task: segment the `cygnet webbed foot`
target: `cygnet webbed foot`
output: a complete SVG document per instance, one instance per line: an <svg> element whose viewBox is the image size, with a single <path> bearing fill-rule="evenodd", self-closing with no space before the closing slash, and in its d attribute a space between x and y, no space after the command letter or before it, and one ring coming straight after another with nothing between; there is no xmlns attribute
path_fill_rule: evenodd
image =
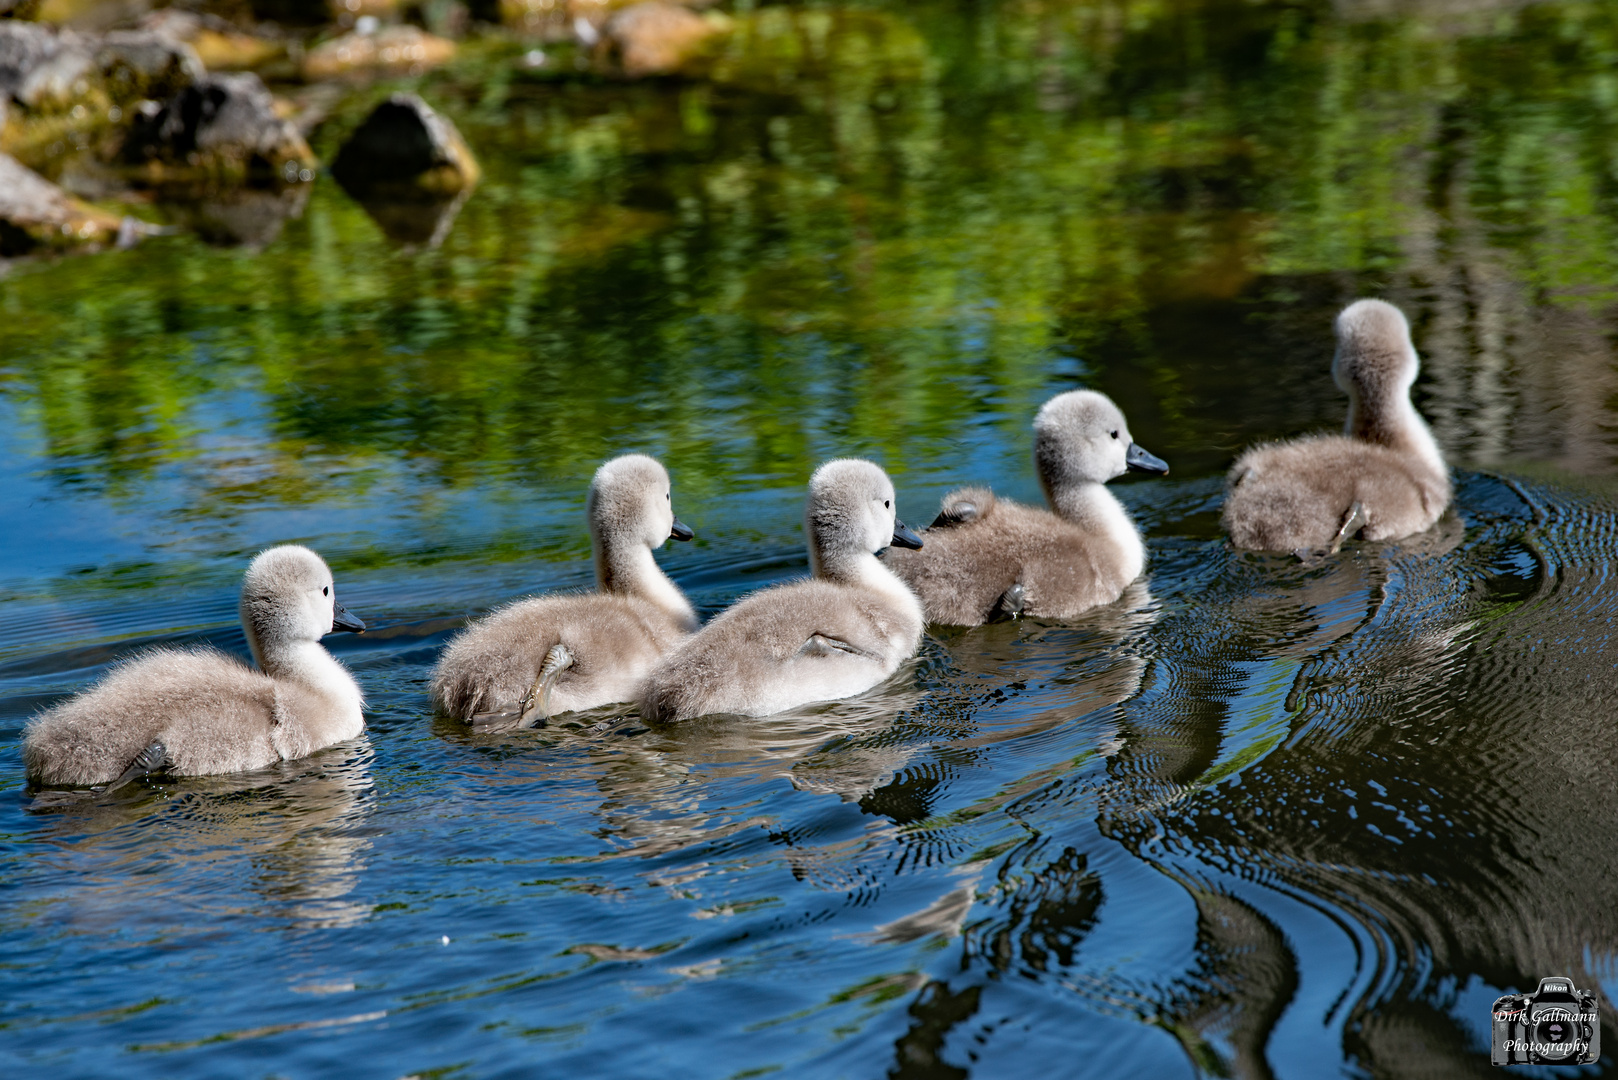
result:
<svg viewBox="0 0 1618 1080"><path fill-rule="evenodd" d="M563 643L559 642L548 651L533 685L519 704L520 726L526 726L531 716L538 715L536 726L543 726L550 716L550 700L551 694L563 673L574 665L576 657Z"/></svg>
<svg viewBox="0 0 1618 1080"><path fill-rule="evenodd" d="M863 656L868 654L845 641L819 634L813 634L799 650L799 655L814 656L827 656L840 653Z"/></svg>
<svg viewBox="0 0 1618 1080"><path fill-rule="evenodd" d="M979 515L979 508L974 502L966 500L960 500L949 504L943 508L932 523L930 528L942 528L969 523L977 519Z"/></svg>
<svg viewBox="0 0 1618 1080"><path fill-rule="evenodd" d="M989 616L990 621L997 621L1005 619L1015 619L1021 616L1025 608L1027 600L1027 589L1021 582L1012 584L1001 596Z"/></svg>
<svg viewBox="0 0 1618 1080"><path fill-rule="evenodd" d="M112 791L143 776L160 771L167 765L167 749L161 741L155 740L136 755L129 766L113 781L101 790Z"/></svg>
<svg viewBox="0 0 1618 1080"><path fill-rule="evenodd" d="M1294 550L1294 555L1304 564L1310 566L1318 565L1331 556L1338 554L1347 540L1355 538L1360 531L1370 524L1369 517L1360 502L1356 501L1346 510L1339 529L1329 546L1313 549L1301 548Z"/></svg>
<svg viewBox="0 0 1618 1080"><path fill-rule="evenodd" d="M1353 537L1369 524L1369 518L1361 502L1355 501L1349 508L1330 548L1330 553L1335 554L1340 550L1344 542Z"/></svg>

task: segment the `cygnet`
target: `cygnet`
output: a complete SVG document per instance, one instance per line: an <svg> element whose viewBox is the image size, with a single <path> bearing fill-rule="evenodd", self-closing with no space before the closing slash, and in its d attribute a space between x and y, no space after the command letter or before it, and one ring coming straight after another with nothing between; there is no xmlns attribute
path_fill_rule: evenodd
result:
<svg viewBox="0 0 1618 1080"><path fill-rule="evenodd" d="M894 487L883 469L864 460L842 459L823 464L811 477L805 520L813 579L772 587L740 600L673 652L649 675L640 698L641 715L652 721L676 721L716 713L762 716L814 702L842 699L863 692L892 675L902 661L916 654L923 627L922 607L913 593L876 556L890 545L920 549L923 541L896 518Z"/></svg>
<svg viewBox="0 0 1618 1080"><path fill-rule="evenodd" d="M930 621L954 625L976 625L999 618L1021 615L1061 620L1114 600L1143 572L1147 553L1130 515L1104 484L1128 471L1167 474L1168 465L1132 441L1123 413L1100 392L1080 390L1061 394L1046 402L1034 419L1036 468L1051 511L998 498L986 488L962 488L945 496L939 516L925 533L925 550L889 552L887 562L920 596Z"/></svg>
<svg viewBox="0 0 1618 1080"><path fill-rule="evenodd" d="M696 613L682 592L658 567L652 553L670 539L689 541L695 534L672 513L670 478L661 463L643 454L628 454L602 464L593 478L587 502L598 592L550 596L520 600L471 625L448 645L435 672L432 693L447 714L479 724L536 725L557 714L633 700L646 673L664 654L697 627Z"/></svg>
<svg viewBox="0 0 1618 1080"><path fill-rule="evenodd" d="M1349 305L1336 318L1337 348L1332 367L1334 381L1351 399L1343 436L1317 436L1251 448L1239 458L1229 474L1223 520L1235 546L1248 549L1295 552L1301 557L1338 550L1345 539L1396 540L1430 529L1444 512L1452 497L1447 468L1433 436L1410 400L1410 389L1420 368L1406 318L1396 306L1370 298Z"/></svg>
<svg viewBox="0 0 1618 1080"><path fill-rule="evenodd" d="M366 625L336 602L332 574L319 555L300 545L273 546L256 557L245 572L239 606L241 621L258 671L229 655L210 649L154 649L121 663L96 685L31 720L24 735L24 755L29 781L42 785L117 785L161 769L175 775L204 775L248 771L304 756L329 745L358 736L364 728L362 693L349 671L319 644L319 638L336 631L362 632Z"/></svg>

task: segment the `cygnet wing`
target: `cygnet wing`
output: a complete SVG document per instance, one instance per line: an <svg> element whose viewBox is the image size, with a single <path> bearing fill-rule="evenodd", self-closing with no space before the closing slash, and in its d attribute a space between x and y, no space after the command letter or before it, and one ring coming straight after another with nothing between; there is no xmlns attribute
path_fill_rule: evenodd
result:
<svg viewBox="0 0 1618 1080"><path fill-rule="evenodd" d="M920 629L911 615L873 591L816 579L771 588L741 600L671 654L648 678L641 708L651 719L676 720L714 713L764 715L811 702L841 699L865 691L889 675L916 647Z"/></svg>
<svg viewBox="0 0 1618 1080"><path fill-rule="evenodd" d="M533 688L549 650L560 642L572 653L573 662L557 681L550 714L633 700L641 680L661 656L688 635L675 619L657 606L636 598L595 593L534 598L514 603L473 624L446 647L434 677L433 697L448 714L467 720L479 713L513 711Z"/></svg>
<svg viewBox="0 0 1618 1080"><path fill-rule="evenodd" d="M926 531L924 548L918 551L890 551L884 559L921 599L930 621L954 625L979 625L1004 611L1003 599L1014 586L1022 586L1021 613L1037 617L1064 618L1116 599L1135 569L1115 537L1068 522L1046 510L1000 499L993 502L991 512ZM944 501L948 509L953 495Z"/></svg>
<svg viewBox="0 0 1618 1080"><path fill-rule="evenodd" d="M269 741L277 690L273 681L234 658L212 650L184 651L159 648L123 663L92 688L33 719L25 735L24 754L30 779L49 784L90 785L114 781L144 749L156 740L165 746L170 770L178 774L202 774L264 767L279 758Z"/></svg>
<svg viewBox="0 0 1618 1080"><path fill-rule="evenodd" d="M1450 494L1447 477L1423 466L1421 462L1383 446L1341 436L1323 436L1257 447L1242 455L1233 468L1222 518L1234 544L1245 549L1289 552L1329 548L1355 502L1361 505L1367 520L1362 536L1371 540L1396 540L1430 528L1448 505Z"/></svg>

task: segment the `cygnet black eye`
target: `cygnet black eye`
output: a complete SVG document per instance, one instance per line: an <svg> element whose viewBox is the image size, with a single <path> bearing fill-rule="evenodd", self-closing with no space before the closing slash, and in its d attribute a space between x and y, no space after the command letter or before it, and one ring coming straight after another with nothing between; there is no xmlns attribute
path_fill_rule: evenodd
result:
<svg viewBox="0 0 1618 1080"><path fill-rule="evenodd" d="M330 586L325 586L322 590L323 596L329 596Z"/></svg>
<svg viewBox="0 0 1618 1080"><path fill-rule="evenodd" d="M891 500L884 500L884 508L891 508Z"/></svg>
<svg viewBox="0 0 1618 1080"><path fill-rule="evenodd" d="M1116 440L1119 436L1119 432L1117 430L1113 430L1110 434L1112 439Z"/></svg>

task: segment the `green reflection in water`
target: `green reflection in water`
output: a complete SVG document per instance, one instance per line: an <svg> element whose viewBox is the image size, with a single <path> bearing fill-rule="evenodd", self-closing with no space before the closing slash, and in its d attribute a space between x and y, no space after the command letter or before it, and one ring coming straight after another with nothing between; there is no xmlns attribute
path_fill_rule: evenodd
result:
<svg viewBox="0 0 1618 1080"><path fill-rule="evenodd" d="M597 461L627 447L662 453L691 497L799 484L825 455L873 453L899 474L990 467L1026 471L1027 417L1053 386L1083 380L1117 395L1143 441L1173 458L1178 475L1218 472L1243 442L1338 422L1343 405L1325 374L1330 310L1360 291L1381 290L1410 308L1427 361L1423 400L1451 452L1478 463L1537 457L1589 472L1609 466L1610 313L1618 277L1612 145L1618 116L1618 9L1579 2L1388 17L1376 4L1151 3L771 7L745 13L703 78L628 86L521 75L511 47L489 44L446 73L409 83L456 119L488 171L439 249L401 250L336 185L321 179L301 215L262 251L210 248L192 236L152 241L134 251L18 268L0 284L0 385L55 490L101 497L168 536L199 529L219 552L246 511L384 502L428 535L461 491L490 506L551 493L571 504ZM356 91L314 139L324 159L387 86ZM583 540L550 538L540 548L578 558Z"/></svg>

